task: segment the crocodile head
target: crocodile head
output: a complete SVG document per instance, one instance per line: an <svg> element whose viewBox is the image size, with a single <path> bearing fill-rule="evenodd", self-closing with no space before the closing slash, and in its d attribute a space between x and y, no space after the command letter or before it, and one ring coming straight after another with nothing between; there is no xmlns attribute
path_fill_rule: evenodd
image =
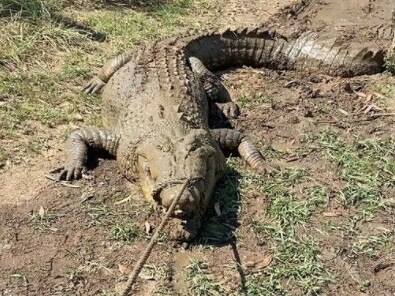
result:
<svg viewBox="0 0 395 296"><path fill-rule="evenodd" d="M136 151L137 158L135 163L144 194L148 200L162 208L167 209L183 187L184 182L189 179L190 183L183 192L173 214L173 221L177 226L172 233L172 238L185 241L193 239L196 235L200 227L201 219L211 196L217 179L224 169L223 155L206 130L194 130L183 138L176 141L164 136L149 140L139 145Z"/></svg>

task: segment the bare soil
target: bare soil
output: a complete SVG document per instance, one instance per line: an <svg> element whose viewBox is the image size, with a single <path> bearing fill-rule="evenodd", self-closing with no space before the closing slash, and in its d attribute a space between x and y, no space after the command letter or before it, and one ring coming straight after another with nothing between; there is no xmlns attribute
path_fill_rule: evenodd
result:
<svg viewBox="0 0 395 296"><path fill-rule="evenodd" d="M124 180L113 160L101 160L93 174L94 178L69 184L56 183L43 176L62 162L62 144L49 139L49 148L45 153L14 166L0 175L0 263L0 295L112 295L114 289L119 291L126 277L122 271L133 266L147 244L150 235L146 233L147 222L152 228L159 224L160 215L151 210L136 185ZM289 157L302 146L303 134L318 135L325 127L334 129L350 142L357 136L363 139L395 137L395 117L388 114L395 112L394 94L383 94L379 89L395 83L395 79L385 74L347 78L330 77L322 74L242 68L220 73L234 100L241 105L242 116L233 122L234 127L251 135L261 147L287 153L272 160L281 166L293 166L305 168L321 182L335 189L341 187L343 182L330 162L322 156L321 151L314 149L302 156ZM228 221L228 228L237 232L237 240L224 241L219 244L200 240L185 249L181 246L175 246L165 238L155 248L134 290L136 295L152 295L161 289L163 295L191 295L190 285L184 269L191 264L191 259L206 261L217 282L221 282L228 294L242 295L249 275L254 273L247 263L271 255L271 242L262 241L252 230L251 222L265 215L267 198L259 191L249 190L244 193L242 208L233 221ZM249 26L265 22L275 13L284 10L282 14L272 20L273 26L280 26L282 31L295 32L311 29L352 41L388 47L392 38L392 0L314 0L285 9L291 1L232 1L212 1L213 7L222 13L219 25L236 27ZM345 224L354 214L354 208L345 209L333 199L324 211L335 215L314 214L309 229L320 244L321 258L334 277L318 295L395 295L395 260L393 247L374 257L353 254L350 250L350 238L342 232L326 235L314 230L326 225ZM382 227L395 232L395 210L393 205L380 212L368 223L357 224L356 229L362 236ZM136 225L136 237L131 243L121 242L114 237L115 227L117 225ZM236 160L238 170L248 170L240 160ZM386 197L395 197L395 188L389 188ZM214 219L213 208L209 210L207 220ZM300 290L294 289L289 295L303 295ZM379 106L364 113L368 104ZM236 184L239 177L236 173L230 177ZM375 94L368 103L364 95ZM209 21L216 21L214 16L204 16ZM64 133L61 126L56 133ZM232 198L237 199L238 188Z"/></svg>

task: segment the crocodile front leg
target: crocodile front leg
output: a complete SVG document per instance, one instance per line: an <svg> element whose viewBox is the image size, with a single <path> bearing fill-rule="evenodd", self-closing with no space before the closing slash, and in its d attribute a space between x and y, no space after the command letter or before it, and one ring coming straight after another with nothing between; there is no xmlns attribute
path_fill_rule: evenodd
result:
<svg viewBox="0 0 395 296"><path fill-rule="evenodd" d="M259 151L253 144L249 138L244 134L236 130L228 129L212 129L211 132L212 135L219 145L222 150L229 151L238 151L241 157L254 169L258 171L266 173L271 174L278 172L278 169L273 165L267 162Z"/></svg>
<svg viewBox="0 0 395 296"><path fill-rule="evenodd" d="M205 67L205 66L198 58L194 57L190 57L188 60L192 71L202 80L203 87L208 97L211 101L216 103L217 106L227 118L237 118L240 113L238 105L232 102L229 94L225 87L217 76Z"/></svg>
<svg viewBox="0 0 395 296"><path fill-rule="evenodd" d="M103 66L99 72L98 75L91 79L88 83L84 88L85 93L89 94L100 93L102 89L114 73L124 65L131 60L133 56L131 52L127 52L119 55L112 59Z"/></svg>
<svg viewBox="0 0 395 296"><path fill-rule="evenodd" d="M66 180L79 179L86 170L86 165L88 158L89 147L98 150L103 150L107 152L112 156L116 156L120 136L106 129L102 128L86 127L72 132L67 141L66 148L68 156L68 160L66 166L62 168L59 176L59 180Z"/></svg>

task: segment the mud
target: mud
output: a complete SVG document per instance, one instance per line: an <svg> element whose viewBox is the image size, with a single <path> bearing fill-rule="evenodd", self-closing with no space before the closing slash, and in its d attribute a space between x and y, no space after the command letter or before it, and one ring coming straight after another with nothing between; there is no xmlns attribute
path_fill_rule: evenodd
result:
<svg viewBox="0 0 395 296"><path fill-rule="evenodd" d="M328 0L309 0L304 2L307 4L302 7L296 15L289 14L285 23L287 30L301 31L310 30L318 32L324 36L333 37L338 37L342 40L349 42L354 42L364 44L368 47L373 45L377 45L383 48L389 48L389 45L394 35L393 10L394 4L392 0L354 0L350 1Z"/></svg>
<svg viewBox="0 0 395 296"><path fill-rule="evenodd" d="M47 152L31 161L14 165L0 176L0 218L3 225L0 229L0 295L111 295L114 288L119 289L126 278L120 271L119 264L132 268L147 243L146 221L154 228L161 218L151 210L138 189L124 179L113 161L101 161L94 173L94 179L78 181L74 189L46 179L44 175L62 160L61 146L53 144ZM301 136L306 133L317 133L324 127L334 127L346 138L352 139L355 134L361 137L387 137L393 135L395 128L395 117L368 118L372 111L362 118L358 111L367 104L357 93L377 93L377 86L395 83L394 78L382 74L343 79L313 73L305 75L292 71L277 71L244 68L220 73L233 98L241 105L242 116L233 122L235 128L242 130L259 140L262 147L271 147L279 151L296 151L300 144ZM270 254L270 243L259 240L251 230L250 223L265 212L265 197L256 192L248 192L241 212L229 224L237 229L237 234L242 240L241 244L223 243L221 247L202 242L186 250L175 248L165 239L155 248L135 289L137 295L152 295L159 288L171 295L188 295L189 288L185 273L189 258L206 260L217 281L221 281L229 293L239 293L245 284L245 274L239 269L252 259ZM230 0L230 6L218 1L212 5L223 12L222 25L231 24L254 25L267 20L275 12L285 8L286 13L272 20L273 25L292 33L313 30L349 40L388 47L391 41L391 20L392 0L371 1L313 0L305 7L301 6L287 10L288 1L249 1L247 5ZM349 238L340 234L328 236L317 235L320 241L323 259L336 278L322 293L326 295L393 295L395 291L395 264L381 269L382 264L394 262L393 252L379 258L354 257L349 250ZM318 151L312 151L301 158L278 158L273 160L281 165L293 165L308 168L313 176L321 176L334 187L341 186L341 181L334 175L331 164L319 157ZM139 235L132 243L120 243L113 239L111 232L114 223L136 223ZM395 229L395 214L393 206L377 216L368 228L360 224L358 230L365 234L377 227ZM330 219L334 223L346 222L353 214L349 212L343 216L328 218L320 216L314 217L311 228ZM393 112L394 102L393 98L380 113ZM335 203L327 211L339 208ZM367 281L369 286L361 288L361 284ZM41 206L45 212L40 220ZM393 189L387 196L395 196ZM148 265L155 265L157 269L150 269ZM212 222L214 214L206 219ZM262 102L262 97L272 98ZM238 167L245 167L239 160ZM297 289L292 295L300 295Z"/></svg>

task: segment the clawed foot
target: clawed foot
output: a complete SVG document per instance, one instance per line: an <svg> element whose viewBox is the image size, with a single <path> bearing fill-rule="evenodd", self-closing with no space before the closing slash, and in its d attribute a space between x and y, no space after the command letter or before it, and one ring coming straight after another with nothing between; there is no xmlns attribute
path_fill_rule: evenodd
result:
<svg viewBox="0 0 395 296"><path fill-rule="evenodd" d="M277 166L271 163L265 162L262 161L258 170L261 173L267 175L272 176L280 172L280 168Z"/></svg>
<svg viewBox="0 0 395 296"><path fill-rule="evenodd" d="M228 102L226 103L217 103L218 108L220 109L227 118L233 118L233 119L237 118L240 114L239 106L233 102Z"/></svg>
<svg viewBox="0 0 395 296"><path fill-rule="evenodd" d="M105 85L106 83L101 80L98 76L93 77L83 89L84 92L88 94L96 94L100 93L102 89Z"/></svg>
<svg viewBox="0 0 395 296"><path fill-rule="evenodd" d="M51 172L55 173L59 173L58 180L59 181L63 180L67 181L76 180L81 178L85 178L87 170L86 167L76 164L72 165L68 165L64 167L61 167Z"/></svg>

